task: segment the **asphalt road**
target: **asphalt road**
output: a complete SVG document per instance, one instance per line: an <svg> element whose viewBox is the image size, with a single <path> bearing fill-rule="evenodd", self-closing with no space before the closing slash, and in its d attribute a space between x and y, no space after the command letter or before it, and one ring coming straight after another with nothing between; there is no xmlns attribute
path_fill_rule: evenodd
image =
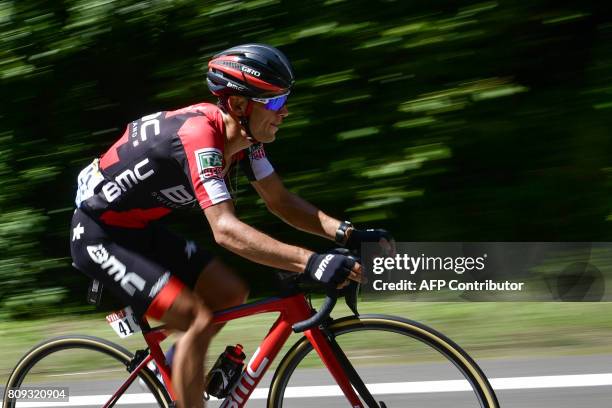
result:
<svg viewBox="0 0 612 408"><path fill-rule="evenodd" d="M494 360L485 360L478 362L492 382L501 405L505 408L592 408L612 407L612 355L566 357ZM360 371L367 384L384 384L400 382L394 386L392 394L384 394L377 396L389 407L475 407L475 400L470 391L462 391L461 381L449 367L443 364L417 364L366 368ZM285 400L285 406L298 408L347 407L347 402L340 396L322 396L335 393L334 387L320 388L326 385L333 385L333 380L325 370L312 369L301 372L289 385L295 397ZM70 381L70 397L92 396L108 394L112 385L107 381L87 381L87 372L77 376L78 382ZM264 378L247 406L251 408L265 408L265 398L271 377L270 372ZM59 406L91 407L96 405L95 397L89 397L90 404L82 405L41 403L37 404L23 403L17 406L26 408ZM140 408L154 405L137 403L116 405ZM129 391L138 394L143 390L134 384ZM208 407L219 407L220 402L210 401ZM133 395L134 403L140 399L137 395Z"/></svg>

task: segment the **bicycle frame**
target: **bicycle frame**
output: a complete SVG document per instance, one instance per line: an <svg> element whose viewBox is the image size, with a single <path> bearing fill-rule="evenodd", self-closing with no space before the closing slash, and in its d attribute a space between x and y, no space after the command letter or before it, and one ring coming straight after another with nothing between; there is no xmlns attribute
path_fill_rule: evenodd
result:
<svg viewBox="0 0 612 408"><path fill-rule="evenodd" d="M278 312L279 316L260 345L252 356L235 387L219 408L242 408L246 403L272 362L292 333L292 325L310 318L312 314L312 310L303 293L287 297L281 298L271 298L219 311L214 316L214 323L220 324L240 318L263 313ZM352 407L357 408L363 408L364 406L352 386L351 382L340 361L336 356L332 344L320 328L316 327L303 332L315 350L346 397ZM135 367L128 378L106 404L103 408L111 407L135 379L141 369L153 359L162 375L171 399L176 402L176 394L171 385L171 373L159 344L167 335L162 327L147 330L145 324L143 335L151 353Z"/></svg>

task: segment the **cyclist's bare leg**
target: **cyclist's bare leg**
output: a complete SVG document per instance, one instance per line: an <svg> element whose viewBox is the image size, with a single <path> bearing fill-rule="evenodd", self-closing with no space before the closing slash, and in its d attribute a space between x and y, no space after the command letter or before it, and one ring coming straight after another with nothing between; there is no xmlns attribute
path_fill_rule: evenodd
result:
<svg viewBox="0 0 612 408"><path fill-rule="evenodd" d="M179 408L203 407L202 395L204 390L204 374L203 365L205 354L211 339L224 325L211 325L213 310L218 310L241 304L248 298L248 287L233 270L217 259L213 259L204 269L197 280L194 290L183 289L172 305L161 318L170 329L174 329L184 332L175 343L176 349L172 363L173 385L179 400Z"/></svg>
<svg viewBox="0 0 612 408"><path fill-rule="evenodd" d="M239 305L244 303L248 297L249 292L248 287L244 281L228 266L215 257L204 269L197 280L194 291L203 301L206 307L211 310L215 311ZM215 325L215 334L224 326L222 325Z"/></svg>
<svg viewBox="0 0 612 408"><path fill-rule="evenodd" d="M247 300L249 292L247 284L228 266L215 257L203 270L198 279L193 290L195 294L199 297L207 308L213 311L216 311L242 304ZM215 325L215 334L225 325L223 324Z"/></svg>
<svg viewBox="0 0 612 408"><path fill-rule="evenodd" d="M170 307L160 319L172 329L176 329L184 332L183 336L176 342L176 349L172 365L172 384L178 396L178 408L203 408L204 404L202 396L204 389L204 369L203 365L206 351L215 331L212 321L212 312L203 303L199 297L187 288L183 288Z"/></svg>

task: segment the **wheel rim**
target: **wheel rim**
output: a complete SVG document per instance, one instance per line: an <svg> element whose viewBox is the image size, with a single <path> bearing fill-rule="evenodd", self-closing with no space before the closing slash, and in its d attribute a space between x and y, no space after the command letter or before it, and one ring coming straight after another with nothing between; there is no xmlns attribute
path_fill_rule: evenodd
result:
<svg viewBox="0 0 612 408"><path fill-rule="evenodd" d="M107 395L112 395L129 375L126 369L126 363L130 361L132 355L126 350L105 340L83 336L81 337L62 337L44 342L34 347L18 364L9 377L7 387L18 387L22 390L26 387L34 387L42 389L53 387L63 387L68 388L71 403L79 401L86 403L103 405L107 400ZM149 370L143 370L141 384L137 379L120 399L118 403L137 400L150 401L156 406L169 407L169 399L166 393ZM12 402L5 398L3 408L17 408L28 405L25 401Z"/></svg>
<svg viewBox="0 0 612 408"><path fill-rule="evenodd" d="M457 398L466 399L465 395L473 395L467 400L473 400L464 406L499 407L496 398L488 382L480 370L467 355L451 341L442 335L418 323L402 319L393 319L383 316L364 316L360 319L352 318L340 319L329 328L336 334L338 342L349 358L372 393L378 401L390 401L385 405L390 408L397 405L397 397L380 397L385 396L400 395L416 406L428 406L427 397L437 390L436 394L449 396L453 397L448 405L459 406ZM371 341L371 336L362 336L351 346L346 336L370 332L375 333L380 330L386 333L396 333L399 340L406 341L409 337L412 343L419 346L412 347L412 352L420 348L437 357L437 363L443 361L445 365L444 370L431 371L432 363L427 361L411 362L403 366L401 359L411 347L407 349L399 349L399 356L387 355L383 353L393 346L393 339L378 350L383 352L380 361L396 359L387 369L391 374L387 379L381 378L378 374L385 371L379 367L368 370L363 361L356 363L355 357L378 359L376 347L368 346L367 352L359 354L359 346ZM293 373L303 370L311 364L307 359L318 360L309 343L304 339L294 346L279 365L271 386L268 407L283 407L282 395L287 387L294 388L300 383L287 381L287 377L293 377ZM316 376L327 376L329 383L334 384L326 370L322 367ZM473 382L475 384L470 394L462 390ZM410 374L424 369L429 370L422 373L421 378ZM427 356L420 355L418 360L428 360ZM404 366L409 374L401 373ZM392 388L403 387L398 391ZM391 336L385 334L386 340ZM340 401L345 397L339 395Z"/></svg>

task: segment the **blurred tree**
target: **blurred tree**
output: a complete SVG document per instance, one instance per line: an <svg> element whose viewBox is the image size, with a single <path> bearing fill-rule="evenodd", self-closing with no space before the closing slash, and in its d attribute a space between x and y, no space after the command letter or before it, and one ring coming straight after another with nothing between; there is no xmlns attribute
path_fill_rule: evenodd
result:
<svg viewBox="0 0 612 408"><path fill-rule="evenodd" d="M611 22L604 3L537 0L530 2L449 1L439 4L423 1L276 1L98 0L20 1L0 0L0 82L2 87L0 137L0 302L3 311L21 315L82 305L85 278L71 270L67 240L77 172L114 142L127 122L145 114L210 99L204 81L205 64L213 53L236 43L267 42L282 48L293 61L299 79L289 105L291 113L276 143L266 148L274 165L292 189L330 213L364 225L390 228L400 240L561 240L609 240L610 141L607 134L612 84ZM322 249L330 244L292 230L269 214L241 176L238 191L238 209L242 218L280 239ZM219 253L198 210L170 218L175 227ZM224 258L249 275L256 295L271 291L271 273L226 253Z"/></svg>

